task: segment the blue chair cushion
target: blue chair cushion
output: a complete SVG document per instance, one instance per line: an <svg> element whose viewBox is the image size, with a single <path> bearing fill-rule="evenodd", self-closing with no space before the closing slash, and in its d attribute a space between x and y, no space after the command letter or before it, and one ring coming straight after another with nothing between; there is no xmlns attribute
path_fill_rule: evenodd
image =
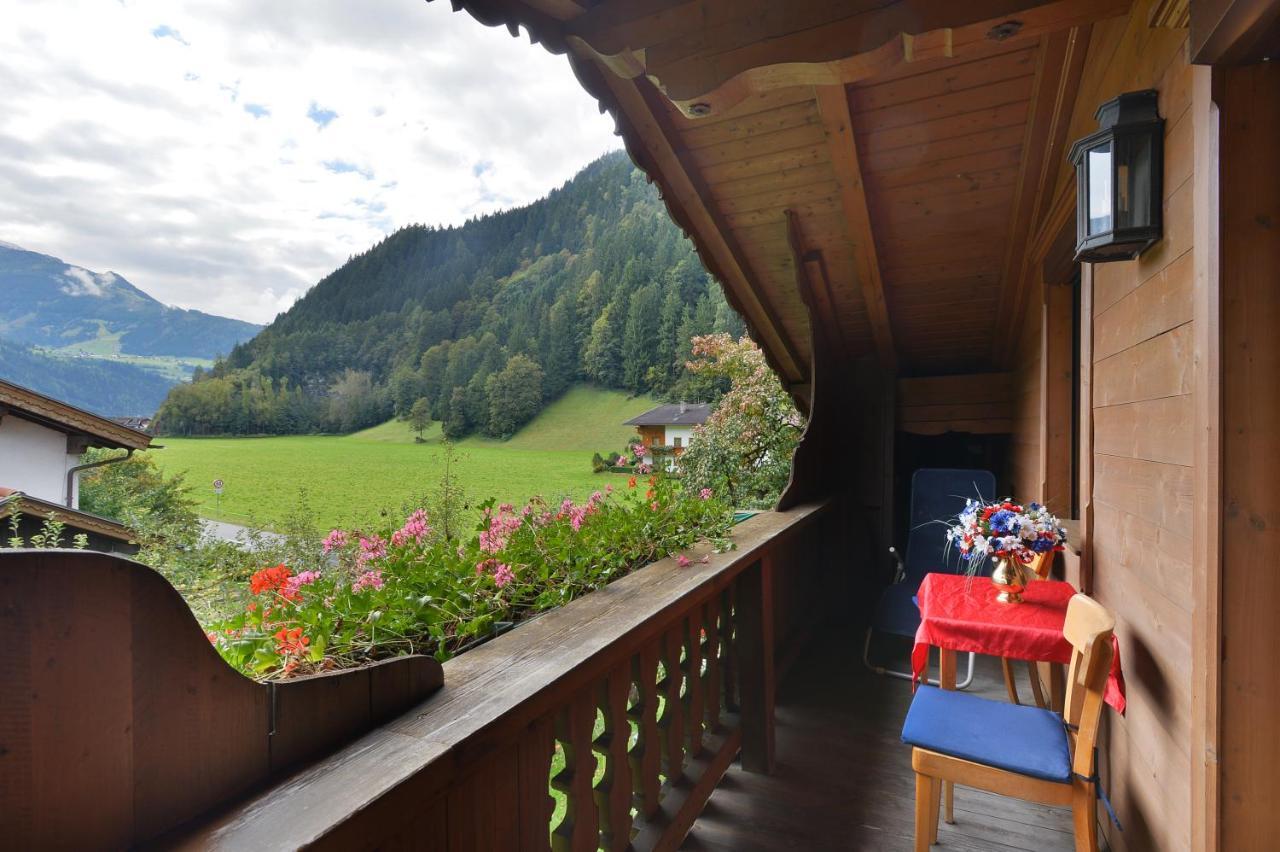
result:
<svg viewBox="0 0 1280 852"><path fill-rule="evenodd" d="M872 622L873 628L880 631L913 638L921 621L916 599L919 584L906 582L889 585L884 591L874 611Z"/></svg>
<svg viewBox="0 0 1280 852"><path fill-rule="evenodd" d="M1062 718L1049 710L986 699L956 691L921 686L917 691L904 723L902 739L905 743L970 761L1049 781L1067 783L1071 781L1071 760L1069 743Z"/></svg>

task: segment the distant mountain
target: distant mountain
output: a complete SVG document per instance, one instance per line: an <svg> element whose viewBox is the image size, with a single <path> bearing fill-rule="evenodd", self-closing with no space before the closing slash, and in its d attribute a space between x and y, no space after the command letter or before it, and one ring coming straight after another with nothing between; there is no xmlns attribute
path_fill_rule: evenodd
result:
<svg viewBox="0 0 1280 852"><path fill-rule="evenodd" d="M104 416L146 416L155 412L173 384L173 380L151 370L129 364L99 359L58 357L36 352L28 347L0 340L0 378L25 386L44 394Z"/></svg>
<svg viewBox="0 0 1280 852"><path fill-rule="evenodd" d="M54 349L80 350L93 355L129 355L208 359L228 353L237 344L252 338L262 327L252 323L164 305L113 272L95 272L0 241L0 339Z"/></svg>

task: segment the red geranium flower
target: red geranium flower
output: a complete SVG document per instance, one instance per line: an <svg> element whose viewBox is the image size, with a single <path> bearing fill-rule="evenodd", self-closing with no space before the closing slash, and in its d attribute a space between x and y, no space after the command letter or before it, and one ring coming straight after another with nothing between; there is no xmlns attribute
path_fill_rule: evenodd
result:
<svg viewBox="0 0 1280 852"><path fill-rule="evenodd" d="M252 575L250 582L251 594L258 595L265 591L281 591L292 574L292 570L283 564L262 569Z"/></svg>
<svg viewBox="0 0 1280 852"><path fill-rule="evenodd" d="M283 628L273 635L277 643L277 653L283 655L300 654L304 653L310 641L309 637L303 636L301 627Z"/></svg>

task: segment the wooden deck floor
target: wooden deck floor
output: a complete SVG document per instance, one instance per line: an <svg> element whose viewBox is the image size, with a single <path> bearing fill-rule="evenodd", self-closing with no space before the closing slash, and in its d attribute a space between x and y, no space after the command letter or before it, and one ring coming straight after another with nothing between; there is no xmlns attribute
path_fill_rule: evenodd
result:
<svg viewBox="0 0 1280 852"><path fill-rule="evenodd" d="M861 663L861 643L853 636L826 636L813 645L791 671L777 699L777 772L769 776L746 773L737 763L730 769L684 843L687 850L813 850L909 850L913 849L914 780L908 748L898 738L911 695L908 681L870 674ZM972 851L1017 849L1050 852L1074 849L1069 810L1031 804L958 787L955 802L956 825L940 824L938 849ZM972 693L1006 700L997 660L980 657ZM885 648L899 668L906 668L906 644ZM965 661L961 656L960 677L964 677Z"/></svg>

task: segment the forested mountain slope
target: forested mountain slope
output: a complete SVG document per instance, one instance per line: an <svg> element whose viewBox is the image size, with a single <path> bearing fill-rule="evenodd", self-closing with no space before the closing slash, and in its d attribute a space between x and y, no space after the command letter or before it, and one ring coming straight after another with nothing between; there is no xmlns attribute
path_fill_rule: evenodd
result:
<svg viewBox="0 0 1280 852"><path fill-rule="evenodd" d="M533 204L472 220L459 227L412 226L402 229L324 278L286 313L194 383L175 388L160 412L162 429L182 434L350 431L407 411L421 398L452 437L474 432L498 436L511 434L547 403L580 379L637 393L698 395L683 372L691 337L716 331L742 332L741 323L667 214L655 190L620 151L592 163L561 188Z"/></svg>
<svg viewBox="0 0 1280 852"><path fill-rule="evenodd" d="M75 406L106 416L150 416L161 403L173 382L156 372L130 364L92 358L57 357L36 351L29 347L0 339L0 378L27 387Z"/></svg>

